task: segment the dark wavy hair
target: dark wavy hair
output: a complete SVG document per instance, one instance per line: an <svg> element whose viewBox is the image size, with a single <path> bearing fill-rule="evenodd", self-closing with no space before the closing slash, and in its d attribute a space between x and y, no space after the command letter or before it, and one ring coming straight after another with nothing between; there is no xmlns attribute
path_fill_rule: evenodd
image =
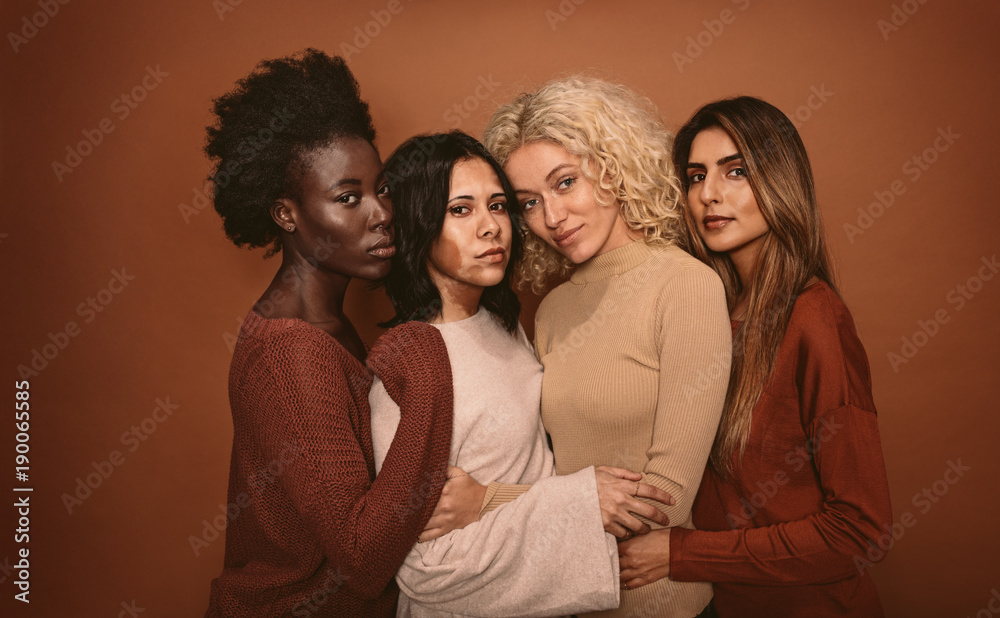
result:
<svg viewBox="0 0 1000 618"><path fill-rule="evenodd" d="M386 161L385 174L392 196L397 253L393 258L389 275L381 281L397 315L380 326L390 327L412 320L426 321L437 316L441 309L440 294L430 278L426 265L432 245L441 233L447 208L452 170L456 162L471 159L483 159L496 173L507 199L507 212L511 220L512 232L510 258L501 282L484 290L480 303L500 319L511 333L517 330L520 302L510 285L512 273L523 255L523 229L520 222L520 207L513 188L499 164L478 140L460 131L413 137L398 147Z"/></svg>
<svg viewBox="0 0 1000 618"><path fill-rule="evenodd" d="M291 56L261 61L249 75L238 81L234 89L214 100L215 123L207 128L207 140L204 151L215 164L210 179L214 187L214 206L222 219L225 233L237 246L260 247L270 246L267 257L282 249L278 227L271 217L270 206L280 198L299 199L301 175L304 164L312 153L339 138L359 137L373 144L375 133L368 106L360 97L358 84L343 59L310 48Z"/></svg>

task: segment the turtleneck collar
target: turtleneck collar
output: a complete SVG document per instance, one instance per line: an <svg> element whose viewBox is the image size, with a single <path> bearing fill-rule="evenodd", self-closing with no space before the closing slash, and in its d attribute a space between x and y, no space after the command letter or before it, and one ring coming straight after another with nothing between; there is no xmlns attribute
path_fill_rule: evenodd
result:
<svg viewBox="0 0 1000 618"><path fill-rule="evenodd" d="M601 280L627 272L647 260L652 254L652 249L642 240L638 240L603 254L595 256L577 267L570 277L570 281L576 284L584 284Z"/></svg>

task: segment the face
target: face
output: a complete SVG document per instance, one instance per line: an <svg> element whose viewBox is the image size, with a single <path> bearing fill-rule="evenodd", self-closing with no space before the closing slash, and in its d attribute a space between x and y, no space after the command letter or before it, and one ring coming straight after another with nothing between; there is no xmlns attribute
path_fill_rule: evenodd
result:
<svg viewBox="0 0 1000 618"><path fill-rule="evenodd" d="M735 263L752 264L769 228L759 208L751 187L738 149L728 134L720 128L709 128L698 133L692 143L686 173L690 183L687 195L687 204L699 234L710 250L717 252L727 252Z"/></svg>
<svg viewBox="0 0 1000 618"><path fill-rule="evenodd" d="M375 279L388 275L391 257L394 253L391 206L387 184L383 177L381 161L373 146L363 139L353 137L340 139L307 155L300 180L299 199L283 199L275 212L275 218L286 233L290 224L295 232L283 234L283 251L295 251L303 260L324 270L350 278Z"/></svg>
<svg viewBox="0 0 1000 618"><path fill-rule="evenodd" d="M505 169L522 206L524 219L531 231L575 264L580 264L593 257L628 244L632 239L617 202L602 206L596 199L593 182L582 173L580 157L570 153L560 145L545 140L520 146L508 159Z"/></svg>
<svg viewBox="0 0 1000 618"><path fill-rule="evenodd" d="M507 198L496 174L486 161L476 158L456 162L451 173L449 196L442 228L438 237L432 245L427 262L428 273L443 298L466 297L470 294L481 294L484 288L496 285L502 281L508 263L511 246L512 228L507 209Z"/></svg>

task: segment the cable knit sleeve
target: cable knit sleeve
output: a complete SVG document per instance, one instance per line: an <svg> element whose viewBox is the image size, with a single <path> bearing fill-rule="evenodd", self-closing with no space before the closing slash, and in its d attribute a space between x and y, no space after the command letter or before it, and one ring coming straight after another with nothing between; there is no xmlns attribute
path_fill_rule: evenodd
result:
<svg viewBox="0 0 1000 618"><path fill-rule="evenodd" d="M373 348L370 359L394 387L406 386L402 399L401 439L395 441L382 473L373 481L374 467L367 459L361 445L370 443L367 407L350 400L350 392L367 391L371 378L362 368L352 374L342 364L353 360L322 333L306 337L298 330L271 344L261 360L277 391L257 394L267 411L256 425L257 438L265 455L275 460L286 444L297 444L297 454L279 479L306 527L318 538L325 554L338 571L338 582L363 599L379 595L398 568L431 515L443 485L451 437L451 389L439 387L450 380L450 368L444 343L433 328L410 328L400 333L394 345L405 350L404 355L382 353L383 348ZM403 360L408 356L425 358L412 372Z"/></svg>

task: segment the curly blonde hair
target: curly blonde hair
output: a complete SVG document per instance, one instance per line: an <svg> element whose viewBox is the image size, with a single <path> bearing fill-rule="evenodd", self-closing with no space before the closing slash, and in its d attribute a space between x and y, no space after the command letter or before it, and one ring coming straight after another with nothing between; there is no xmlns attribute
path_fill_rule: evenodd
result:
<svg viewBox="0 0 1000 618"><path fill-rule="evenodd" d="M521 95L495 112L485 130L484 144L503 166L515 150L529 142L548 141L560 145L570 153L581 157L581 171L594 183L595 199L602 204L609 204L608 196L620 205L623 218L630 229L641 234L647 244L670 245L680 239L685 224L681 202L681 188L671 158L673 136L664 126L652 102L624 86L591 77L572 76L548 82L534 93ZM567 277L574 265L537 236L528 231L520 273L520 283L529 285L535 293L542 293L552 276Z"/></svg>

